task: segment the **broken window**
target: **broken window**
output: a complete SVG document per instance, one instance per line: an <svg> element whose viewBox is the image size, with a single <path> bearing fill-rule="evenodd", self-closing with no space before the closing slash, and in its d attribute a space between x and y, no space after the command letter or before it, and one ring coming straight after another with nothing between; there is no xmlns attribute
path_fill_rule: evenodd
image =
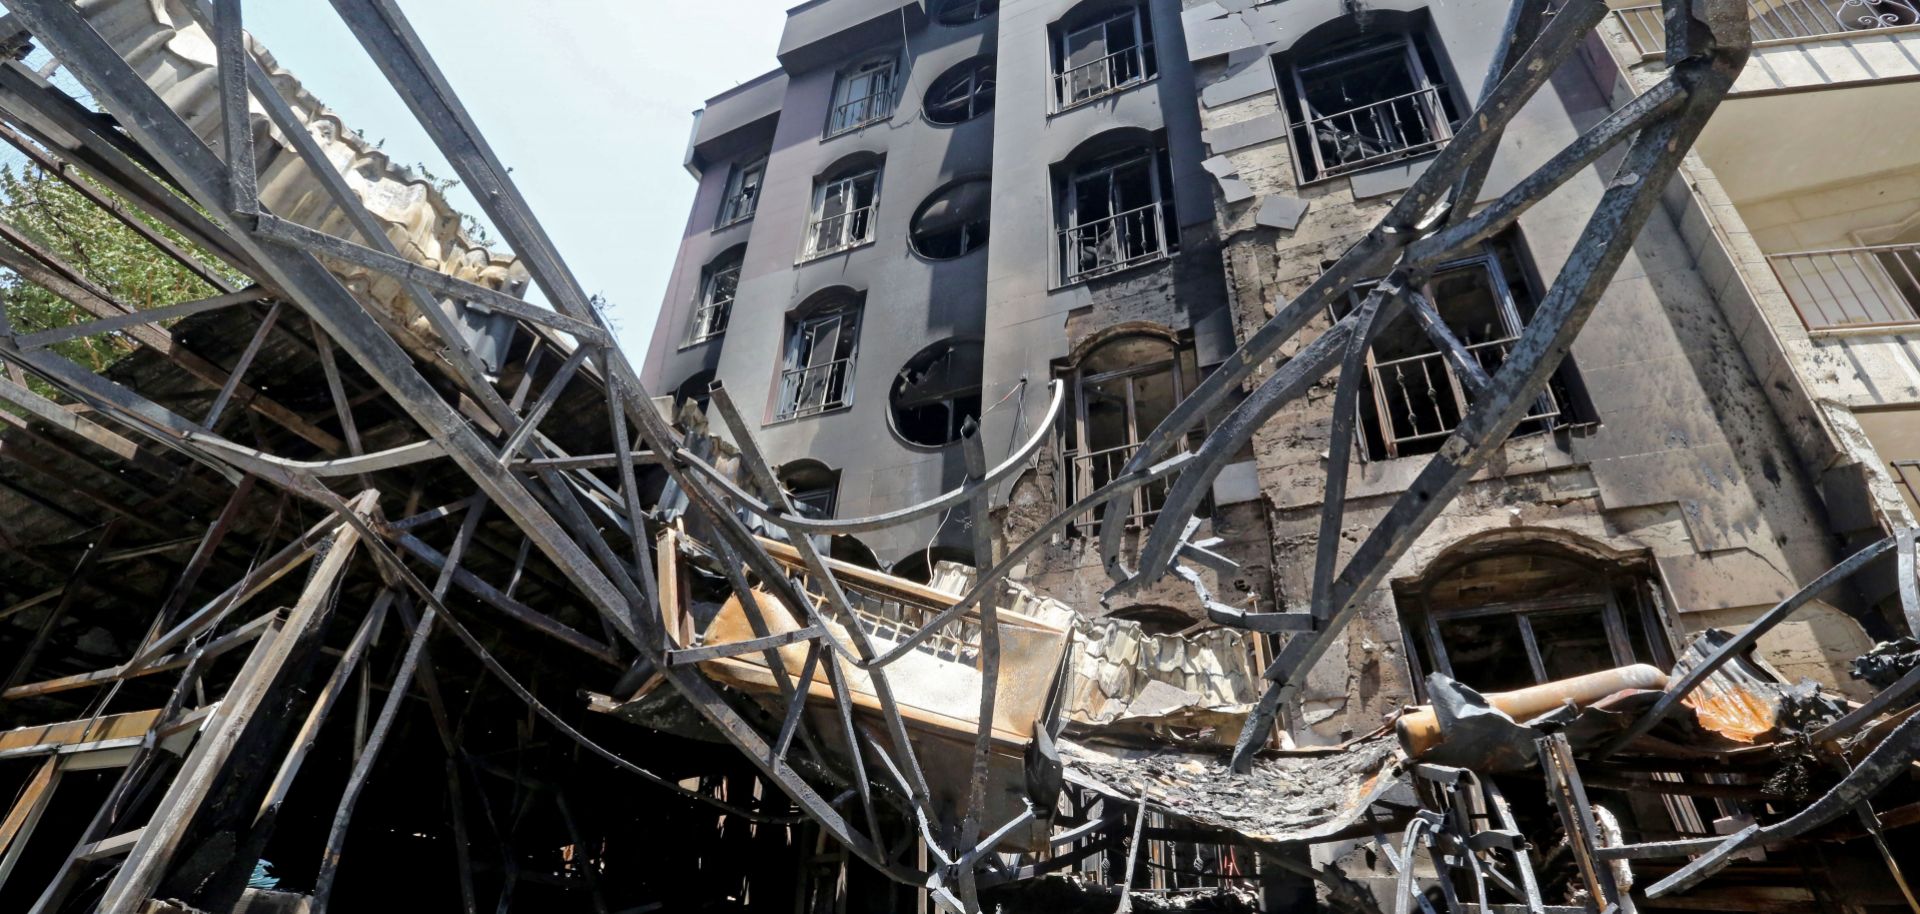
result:
<svg viewBox="0 0 1920 914"><path fill-rule="evenodd" d="M821 181L817 187L807 237L806 256L817 257L849 249L871 241L879 175L878 167L870 167L843 176Z"/></svg>
<svg viewBox="0 0 1920 914"><path fill-rule="evenodd" d="M730 176L715 228L723 228L750 219L755 213L763 184L766 160L762 158L752 162L735 165Z"/></svg>
<svg viewBox="0 0 1920 914"><path fill-rule="evenodd" d="M1099 10L1094 16L1071 20L1056 29L1054 56L1055 89L1053 101L1057 112L1142 84L1157 73L1151 32L1139 9L1132 5Z"/></svg>
<svg viewBox="0 0 1920 914"><path fill-rule="evenodd" d="M721 256L703 270L700 299L695 311L688 339L689 344L701 342L722 335L726 329L737 290L744 253L737 248Z"/></svg>
<svg viewBox="0 0 1920 914"><path fill-rule="evenodd" d="M816 519L828 519L834 516L840 473L815 460L803 459L782 466L777 476L800 515Z"/></svg>
<svg viewBox="0 0 1920 914"><path fill-rule="evenodd" d="M898 62L894 55L870 59L840 72L836 78L832 106L824 136L830 138L888 118L894 109Z"/></svg>
<svg viewBox="0 0 1920 914"><path fill-rule="evenodd" d="M1172 208L1164 193L1172 185L1163 149L1132 148L1107 155L1070 168L1062 183L1059 205L1062 228L1058 231L1062 283L1081 281L1165 258L1172 250Z"/></svg>
<svg viewBox="0 0 1920 914"><path fill-rule="evenodd" d="M851 405L852 383L860 310L853 302L829 306L791 324L786 345L776 419L783 420L811 415Z"/></svg>
<svg viewBox="0 0 1920 914"><path fill-rule="evenodd" d="M1295 154L1302 182L1337 176L1427 153L1447 143L1458 114L1424 34L1367 34L1302 54L1284 72L1288 75L1285 96Z"/></svg>
<svg viewBox="0 0 1920 914"><path fill-rule="evenodd" d="M945 0L938 5L937 21L945 25L962 25L992 16L997 10L999 0Z"/></svg>
<svg viewBox="0 0 1920 914"><path fill-rule="evenodd" d="M1445 355L1408 308L1379 329L1369 350L1360 396L1358 432L1370 460L1436 452L1476 400ZM1497 372L1525 327L1533 306L1511 245L1496 242L1483 247L1482 253L1441 266L1423 289L1442 321L1464 350L1490 377ZM1515 429L1515 435L1543 432L1571 421L1577 412L1573 368L1564 363ZM1366 292L1364 287L1334 311L1337 318L1357 304Z"/></svg>
<svg viewBox="0 0 1920 914"><path fill-rule="evenodd" d="M951 185L932 194L914 215L910 230L910 242L917 253L929 259L942 260L956 258L984 246L988 237L991 185L987 179L974 179Z"/></svg>
<svg viewBox="0 0 1920 914"><path fill-rule="evenodd" d="M908 361L895 378L890 394L891 416L895 432L910 443L926 446L940 446L960 441L963 426L970 420L978 421L981 406L982 344L976 341L943 341L923 350Z"/></svg>
<svg viewBox="0 0 1920 914"><path fill-rule="evenodd" d="M1628 570L1577 559L1544 545L1472 557L1449 567L1413 592L1397 594L1421 667L1447 675L1483 693L1507 691L1636 663L1666 664L1669 655L1646 576Z"/></svg>
<svg viewBox="0 0 1920 914"><path fill-rule="evenodd" d="M982 56L963 62L939 76L930 86L924 102L924 112L930 122L940 125L955 125L992 112L995 99L995 66L993 58Z"/></svg>
<svg viewBox="0 0 1920 914"><path fill-rule="evenodd" d="M1070 505L1111 481L1132 456L1142 441L1199 382L1196 360L1189 344L1178 345L1163 336L1141 334L1119 337L1102 344L1087 353L1071 371L1070 400L1063 414L1061 459L1064 505ZM1130 524L1143 524L1156 515L1165 499L1168 482L1162 480L1134 489L1128 498L1108 503L1125 508ZM1107 505L1093 510L1090 520L1102 518Z"/></svg>

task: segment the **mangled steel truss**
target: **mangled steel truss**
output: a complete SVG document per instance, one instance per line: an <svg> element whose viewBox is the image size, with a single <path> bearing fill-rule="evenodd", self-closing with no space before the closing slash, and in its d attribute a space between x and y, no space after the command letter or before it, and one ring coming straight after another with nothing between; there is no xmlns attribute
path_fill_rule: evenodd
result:
<svg viewBox="0 0 1920 914"><path fill-rule="evenodd" d="M1502 131L1608 12L1601 0L1516 0L1477 108L1378 226L1260 329L1157 428L1116 478L997 554L986 519L995 489L1023 467L1049 436L1061 391L1034 436L993 465L977 434L964 441L969 481L937 499L869 518L818 520L796 510L726 389L715 387L712 406L738 450L745 483L695 453L667 421L394 0L331 1L452 165L553 308L531 305L500 284L459 279L403 255L289 105L243 35L241 0L187 3L213 44L221 108L211 130L190 125L101 31L99 14L114 0L7 0L13 26L47 49L90 90L104 117L32 78L23 67L0 68L0 109L7 135L59 175L75 169L189 238L253 281L243 289L207 270L222 295L145 312L119 307L19 237L0 247L6 265L98 315L95 322L49 333L14 335L0 313L0 397L92 444L132 456L138 447L107 422L216 471L238 486L236 507L258 481L324 507L333 518L246 574L206 607L166 606L138 654L87 683L185 667L174 701L143 725L159 733L178 723L196 663L256 640L255 654L154 821L132 843L100 910L133 913L185 864L177 854L186 833L206 829L207 772L281 685L273 671L306 638L351 552L371 554L387 583L299 729L303 737L260 793L270 810L390 609L410 626L409 648L340 803L311 909L325 911L347 824L411 683L435 693L422 653L435 631L451 632L537 714L620 767L753 820L766 815L691 792L595 745L543 704L442 603L455 585L579 653L657 673L830 835L873 868L962 910L978 910L980 888L1046 870L1006 868L990 851L1046 809L991 823L983 820L1001 650L997 606L1007 574L1068 524L1152 481L1171 480L1166 502L1137 556L1123 555L1123 511L1104 514L1099 544L1118 591L1176 572L1194 581L1215 622L1287 638L1231 759L1235 772L1249 772L1279 710L1383 577L1518 424L1568 350L1689 147L1745 62L1749 41L1745 0L1666 0L1668 78L1609 116L1494 201L1476 205ZM1220 567L1191 520L1215 477L1268 418L1338 368L1327 485L1310 606L1254 615L1212 601L1193 566ZM1396 505L1343 563L1337 549L1362 361L1376 330L1407 308L1473 394L1471 410ZM1512 354L1489 376L1438 318L1426 282L1439 264L1513 224L1523 212L1618 146L1624 151L1590 220ZM971 512L981 570L971 589L910 636L876 645L815 539L887 527L963 505ZM249 352L231 372L211 370L221 392L207 417L182 416L45 348L83 333L144 333L159 320L271 301ZM981 683L964 816L940 815L888 679L888 667L963 614L978 620ZM661 592L639 477L645 467L664 469L739 595L761 586L801 628L772 632L754 599L743 604L756 636L724 646L678 647L662 627ZM1605 859L1702 853L1662 887L1689 885L1739 849L1788 837L1855 806L1913 753L1920 725L1909 721L1884 738L1839 791L1791 822L1683 845L1594 848L1592 819L1563 739L1538 749L1581 829L1592 898L1616 900ZM505 516L558 572L574 597L592 607L618 642L602 643L496 591L461 566L487 511ZM343 433L336 437L243 386L248 362L285 308L311 321ZM1541 911L1538 889L1502 800L1505 839L1479 840L1452 795L1473 773L1427 764L1416 772L1440 800L1408 826L1406 851L1386 855L1410 886L1414 843L1451 835L1466 859L1517 854L1527 907ZM499 389L462 321L475 313L500 315L569 355L541 395ZM393 520L355 479L428 462L452 464L473 487L463 502ZM178 648L316 549L325 556L293 610L186 652ZM268 140L299 159L324 190L331 231L264 206L257 163ZM345 402L334 359L351 360L416 427L412 441L367 453ZM235 395L333 457L299 462L246 447L211 431ZM596 391L609 433L604 453L567 454L538 428L570 383ZM776 685L774 725L744 715L700 669L699 661L758 655ZM1898 553L1909 618L1915 613L1912 533L1863 552L1795 599L1801 602L1889 550ZM796 742L820 754L818 736L831 736L844 758L851 797L823 795L818 765L796 765ZM1273 357L1332 303L1384 275L1354 310L1276 366ZM1674 685L1612 748L1645 734L1713 670L1708 663ZM800 711L818 669L831 688L833 734L811 734ZM1864 725L1914 689L1914 675L1821 733L1829 741ZM396 318L341 281L343 270L378 277L403 307ZM408 531L463 510L458 536L443 554ZM882 735L856 727L849 678L869 681ZM741 518L750 514L785 533L795 560L783 565ZM27 372L93 410L105 423L69 411L27 389ZM192 586L230 517L212 526L183 582ZM1194 452L1175 452L1204 418L1232 406ZM921 837L934 859L925 869L902 862L910 838ZM905 811L909 834L888 834L881 812L888 802ZM1745 645L1800 604L1791 599L1740 638ZM777 655L798 643L807 657L797 679ZM87 828L88 848L110 838L104 818ZM403 553L438 570L431 583L415 575ZM36 910L56 910L63 885L59 878ZM149 231L162 253L192 261ZM591 471L614 470L612 488Z"/></svg>

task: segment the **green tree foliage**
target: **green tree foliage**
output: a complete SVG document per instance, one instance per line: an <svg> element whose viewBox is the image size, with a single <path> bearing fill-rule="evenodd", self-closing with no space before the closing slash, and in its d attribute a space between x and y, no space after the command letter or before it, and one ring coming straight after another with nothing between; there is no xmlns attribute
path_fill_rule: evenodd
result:
<svg viewBox="0 0 1920 914"><path fill-rule="evenodd" d="M56 177L30 165L20 172L10 166L0 166L0 218L61 258L124 304L135 309L148 309L216 295L218 291ZM10 271L0 270L0 302L18 335L90 321L95 317ZM53 345L54 351L97 372L138 347L131 337L114 332ZM148 219L148 224L190 252L195 248L174 232Z"/></svg>

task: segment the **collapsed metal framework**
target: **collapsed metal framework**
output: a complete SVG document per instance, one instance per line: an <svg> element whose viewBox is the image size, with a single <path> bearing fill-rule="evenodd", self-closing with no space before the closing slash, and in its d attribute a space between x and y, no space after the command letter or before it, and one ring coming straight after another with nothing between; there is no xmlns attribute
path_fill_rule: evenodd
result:
<svg viewBox="0 0 1920 914"><path fill-rule="evenodd" d="M189 829L203 829L210 774L277 687L277 665L314 636L350 554L370 554L386 583L300 729L307 747L391 608L411 629L403 662L340 802L312 909L325 912L347 824L411 683L434 689L421 655L435 631L451 632L539 715L611 762L674 791L691 792L595 745L534 697L442 603L453 586L473 593L519 622L589 657L656 672L833 838L877 870L967 912L978 910L981 887L1036 874L1003 868L989 851L1039 812L990 826L982 819L1000 653L995 607L1008 573L1069 524L1146 484L1170 479L1166 501L1137 555L1126 555L1123 511L1104 513L1099 546L1118 592L1176 573L1192 581L1216 623L1287 637L1232 759L1247 771L1281 708L1383 577L1513 430L1563 359L1686 152L1744 64L1749 44L1746 0L1666 0L1667 79L1610 115L1495 200L1477 206L1502 131L1609 11L1602 0L1515 0L1477 108L1388 214L1305 291L1282 307L1152 433L1118 475L997 555L988 523L993 495L1046 441L1061 403L1059 386L1036 433L993 466L977 433L964 439L968 481L934 500L871 517L822 520L803 516L785 493L729 392L716 385L711 401L758 496L700 455L665 421L588 297L393 0L331 0L334 7L458 173L553 308L404 259L247 49L240 0L197 0L196 11L215 44L222 111L217 143L204 141L68 0L8 0L13 29L31 34L89 89L105 118L39 82L19 63L0 68L4 136L114 212L89 181L112 190L252 280L240 288L129 216L124 222L222 291L209 299L138 312L119 306L25 237L6 235L0 262L99 318L69 329L14 335L0 312L0 399L129 460L142 452L132 438L30 391L27 372L144 440L210 468L238 487L135 657L83 680L95 684L183 666L188 672L150 730L175 726L196 665L257 639L247 667L153 822L133 841L100 910L133 913L182 862L175 855ZM1195 567L1231 568L1194 535L1194 514L1218 473L1272 415L1338 368L1326 489L1309 607L1256 615L1213 601ZM1412 485L1344 562L1339 543L1363 358L1377 330L1408 309L1471 392L1472 407ZM1625 147L1596 209L1514 350L1490 376L1437 315L1427 280L1439 264L1510 226L1530 207L1617 147ZM881 529L966 505L981 573L965 596L905 640L880 650L862 627L814 538ZM727 646L676 650L660 626L660 594L639 478L642 467L663 469L722 556L736 594L760 582L806 629L773 635L748 599L757 639ZM965 816L942 821L888 683L888 666L966 612L980 617L982 689ZM231 371L195 366L220 392L207 417L185 417L51 352L54 342L113 331L155 344L159 321L270 301L248 351ZM484 512L503 514L553 567L618 639L605 644L495 590L461 567ZM333 517L241 577L211 603L190 612L183 602L256 480L321 506ZM249 361L287 308L311 321L343 434L335 437L243 383ZM292 146L351 227L346 236L319 231L261 206L251 103ZM502 391L464 341L457 308L505 315L568 356L543 391ZM445 507L387 520L375 491L341 494L374 473L433 462L457 466L473 494ZM796 762L795 741L819 751L801 711L816 665L829 680L857 813L819 792L819 766ZM340 353L415 424L415 440L374 452L364 449L333 362ZM778 730L746 717L693 663L749 653L764 657L780 689ZM328 265L345 264L390 278L443 344L429 358L404 346L389 317L363 304ZM567 454L539 426L566 390L599 383L611 439L603 453ZM311 555L325 554L294 609L186 652L180 646L217 625L240 603ZM1696 880L1740 848L1797 833L1839 812L1826 810L1715 842L1594 850L1595 858L1705 853L1668 887ZM241 445L212 430L234 401L334 456L298 462ZM1743 644L1873 558L1897 552L1908 620L1917 623L1911 531L1864 551L1747 630ZM785 532L820 594L814 598L758 544L743 512ZM1273 357L1331 305L1383 275L1355 309L1268 372ZM856 728L847 678L868 676L882 707L884 740ZM1713 670L1710 663L1676 686L1613 747L1646 733ZM1844 736L1914 690L1912 675L1824 733ZM1581 820L1591 821L1563 745L1540 751ZM409 531L464 510L458 536L442 554ZM1880 745L1886 759L1911 758L1920 726L1909 722ZM883 834L882 805L903 801L913 835ZM902 838L922 838L935 861L927 870L901 863ZM808 660L797 684L775 652L804 642ZM297 747L266 794L270 807L301 763ZM1469 775L1428 765L1420 775L1449 789ZM1228 409L1193 452L1181 449L1192 428ZM66 887L66 870L34 910L55 910ZM106 841L110 800L82 841ZM1612 900L1604 865L1587 867L1598 896ZM8 697L73 684L21 684L22 664ZM414 574L402 554L438 570L431 583ZM1388 860L1410 881L1412 866L1388 847ZM703 797L744 818L765 815ZM1865 777L1837 805L1857 805ZM1421 818L1429 837L1447 823ZM1529 873L1529 908L1541 906ZM592 472L613 469L613 488Z"/></svg>

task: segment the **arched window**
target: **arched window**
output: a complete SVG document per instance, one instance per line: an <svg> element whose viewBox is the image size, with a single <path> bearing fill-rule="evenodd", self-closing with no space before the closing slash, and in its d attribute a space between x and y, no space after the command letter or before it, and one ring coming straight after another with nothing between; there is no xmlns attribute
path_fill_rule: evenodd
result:
<svg viewBox="0 0 1920 914"><path fill-rule="evenodd" d="M957 258L985 246L990 220L991 184L987 179L973 179L950 185L933 193L917 210L910 227L910 242L917 253L926 258L940 260Z"/></svg>
<svg viewBox="0 0 1920 914"><path fill-rule="evenodd" d="M1156 141L1152 143L1127 143L1095 155L1077 155L1057 171L1056 204L1060 281L1064 284L1079 282L1164 259L1176 249L1175 220L1170 198L1172 182L1165 147Z"/></svg>
<svg viewBox="0 0 1920 914"><path fill-rule="evenodd" d="M1111 338L1088 351L1070 370L1069 401L1063 414L1062 445L1063 505L1069 505L1114 479L1145 438L1200 381L1192 347L1157 334L1138 333ZM1126 508L1130 523L1144 524L1157 514L1168 492L1165 480L1135 489L1128 500L1108 503ZM1107 508L1095 509L1091 518L1098 520Z"/></svg>
<svg viewBox="0 0 1920 914"><path fill-rule="evenodd" d="M930 122L940 125L955 125L992 112L995 100L995 63L992 57L982 56L965 61L948 70L933 81L924 100L923 111Z"/></svg>
<svg viewBox="0 0 1920 914"><path fill-rule="evenodd" d="M789 321L776 419L783 420L812 415L852 405L852 383L861 314L858 300L851 295L837 292L817 306L809 308Z"/></svg>
<svg viewBox="0 0 1920 914"><path fill-rule="evenodd" d="M709 264L702 272L700 292L688 338L688 344L701 342L722 335L729 323L731 310L735 299L743 261L743 249L736 247L721 255Z"/></svg>
<svg viewBox="0 0 1920 914"><path fill-rule="evenodd" d="M1338 36L1319 40L1310 34L1283 59L1279 68L1300 180L1308 182L1364 170L1432 152L1447 143L1459 114L1439 61L1430 47L1423 21L1414 19L1398 29L1390 26L1359 31L1347 19L1322 28Z"/></svg>
<svg viewBox="0 0 1920 914"><path fill-rule="evenodd" d="M877 159L864 157L836 168L816 180L804 255L809 258L824 256L858 247L873 240L881 167Z"/></svg>
<svg viewBox="0 0 1920 914"><path fill-rule="evenodd" d="M836 76L832 105L824 135L827 139L889 118L894 111L899 62L897 54L888 54L867 59L840 71Z"/></svg>
<svg viewBox="0 0 1920 914"><path fill-rule="evenodd" d="M1645 572L1576 554L1558 544L1541 542L1494 549L1475 549L1465 555L1441 559L1421 582L1395 590L1406 630L1424 670L1441 672L1482 692L1506 691L1639 662L1666 665L1668 652Z"/></svg>
<svg viewBox="0 0 1920 914"><path fill-rule="evenodd" d="M978 421L981 406L982 344L976 341L954 341L948 340L927 347L908 361L895 378L889 397L892 422L895 432L911 443L928 446L940 446L959 441L962 429L969 420Z"/></svg>
<svg viewBox="0 0 1920 914"><path fill-rule="evenodd" d="M992 16L997 11L999 0L940 0L936 17L937 21L944 25L962 25Z"/></svg>
<svg viewBox="0 0 1920 914"><path fill-rule="evenodd" d="M1097 5L1094 9L1071 14L1052 28L1054 87L1052 102L1056 113L1142 84L1158 73L1152 34L1143 6L1132 3Z"/></svg>
<svg viewBox="0 0 1920 914"><path fill-rule="evenodd" d="M801 459L781 466L777 473L777 478L801 515L818 519L828 519L834 516L840 473L815 460Z"/></svg>

